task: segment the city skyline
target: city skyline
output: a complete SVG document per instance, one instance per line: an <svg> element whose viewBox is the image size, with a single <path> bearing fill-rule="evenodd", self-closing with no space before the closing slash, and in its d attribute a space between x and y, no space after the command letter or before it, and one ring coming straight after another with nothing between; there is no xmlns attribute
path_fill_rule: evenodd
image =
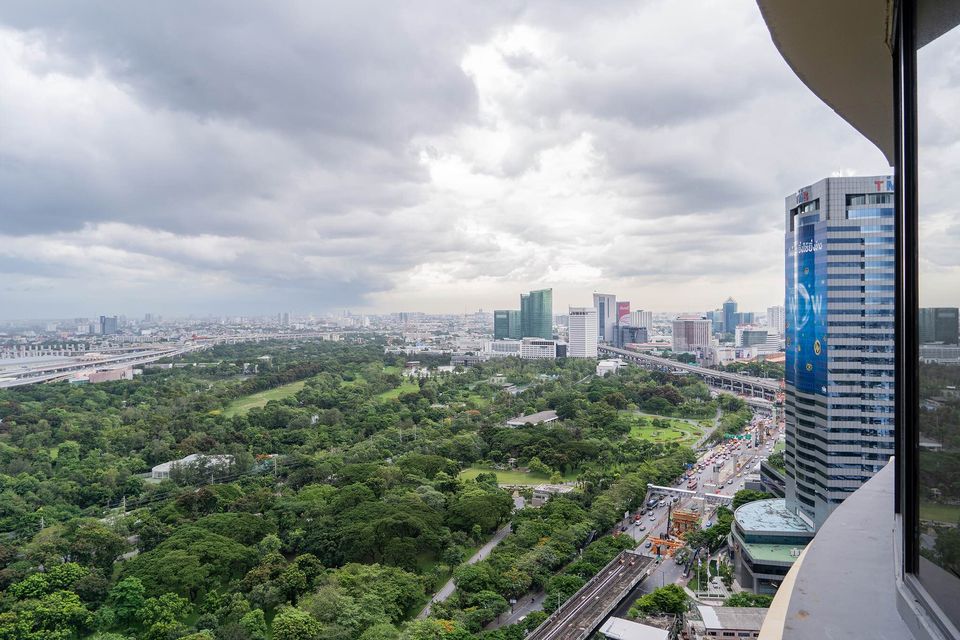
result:
<svg viewBox="0 0 960 640"><path fill-rule="evenodd" d="M727 6L612 3L591 12L534 2L519 11L492 6L440 5L433 21L409 21L402 6L377 9L378 24L359 19L362 7L321 16L305 7L236 8L231 25L222 25L220 12L200 5L189 18L149 7L120 6L107 21L78 9L49 13L27 3L7 3L0 11L0 116L16 124L0 142L0 152L10 159L0 171L7 206L0 222L0 314L7 318L65 316L102 309L162 310L171 315L352 309L375 313L414 308L430 312L504 308L514 302L502 293L563 285L556 307L585 305L594 291L608 291L653 309L710 309L720 288L746 308L762 309L781 298L779 203L783 192L827 173L887 173L883 157L805 89L776 54L754 3ZM247 30L243 62L230 38L233 27ZM373 69L392 80L359 87L350 78L367 77ZM787 158L777 146L801 138L809 142ZM349 42L336 36L346 24L356 33ZM382 27L402 35L394 40L378 37ZM948 307L956 301L931 299L926 304ZM337 67L316 64L335 56Z"/></svg>

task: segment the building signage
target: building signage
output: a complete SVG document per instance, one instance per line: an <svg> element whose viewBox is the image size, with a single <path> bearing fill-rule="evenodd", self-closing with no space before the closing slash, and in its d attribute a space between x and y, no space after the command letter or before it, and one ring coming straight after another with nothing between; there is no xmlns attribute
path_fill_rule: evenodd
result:
<svg viewBox="0 0 960 640"><path fill-rule="evenodd" d="M617 301L617 323L622 325L625 324L629 324L630 308L630 301Z"/></svg>
<svg viewBox="0 0 960 640"><path fill-rule="evenodd" d="M875 180L874 182L877 192L891 192L895 190L894 185L893 176L887 176L886 178L882 179Z"/></svg>
<svg viewBox="0 0 960 640"><path fill-rule="evenodd" d="M824 392L827 384L826 304L827 296L827 258L822 238L826 231L826 222L800 227L786 238L786 274L787 278L786 305L786 378L788 384L793 384L798 391L811 394Z"/></svg>

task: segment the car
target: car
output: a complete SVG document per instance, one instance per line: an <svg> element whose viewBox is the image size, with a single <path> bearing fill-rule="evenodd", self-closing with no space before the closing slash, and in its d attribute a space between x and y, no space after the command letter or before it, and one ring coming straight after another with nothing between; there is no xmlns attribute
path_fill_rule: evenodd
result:
<svg viewBox="0 0 960 640"><path fill-rule="evenodd" d="M729 479L731 480L728 480L727 485L732 485L733 483L733 479Z"/></svg>
<svg viewBox="0 0 960 640"><path fill-rule="evenodd" d="M646 526L638 522L637 524L638 528L640 531L644 531L646 530Z"/></svg>
<svg viewBox="0 0 960 640"><path fill-rule="evenodd" d="M708 528L712 526L712 520L708 520L705 526L708 527Z"/></svg>
<svg viewBox="0 0 960 640"><path fill-rule="evenodd" d="M645 548L651 548L652 546L652 542L648 540L645 545Z"/></svg>
<svg viewBox="0 0 960 640"><path fill-rule="evenodd" d="M664 507L666 504L665 500L660 500L658 504L659 507Z"/></svg>
<svg viewBox="0 0 960 640"><path fill-rule="evenodd" d="M646 515L647 511L646 509L641 509L640 514L641 516Z"/></svg>
<svg viewBox="0 0 960 640"><path fill-rule="evenodd" d="M627 527L626 526L622 526L620 529L621 532L625 532L627 531Z"/></svg>
<svg viewBox="0 0 960 640"><path fill-rule="evenodd" d="M656 515L651 514L649 518L650 521L656 521Z"/></svg>

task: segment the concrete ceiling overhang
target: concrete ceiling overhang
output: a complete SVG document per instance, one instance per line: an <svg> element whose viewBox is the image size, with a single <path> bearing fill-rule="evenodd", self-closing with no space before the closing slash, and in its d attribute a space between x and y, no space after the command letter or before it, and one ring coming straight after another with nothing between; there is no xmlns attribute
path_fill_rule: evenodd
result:
<svg viewBox="0 0 960 640"><path fill-rule="evenodd" d="M881 150L889 163L893 165L894 149L893 71L889 33L892 22L892 2L885 0L758 0L758 5L775 45L787 63L804 84L839 115Z"/></svg>
<svg viewBox="0 0 960 640"><path fill-rule="evenodd" d="M879 148L890 164L894 164L894 90L892 32L896 2L891 0L756 0L776 47L800 80L839 115ZM960 0L917 0L916 41L919 49L960 24Z"/></svg>

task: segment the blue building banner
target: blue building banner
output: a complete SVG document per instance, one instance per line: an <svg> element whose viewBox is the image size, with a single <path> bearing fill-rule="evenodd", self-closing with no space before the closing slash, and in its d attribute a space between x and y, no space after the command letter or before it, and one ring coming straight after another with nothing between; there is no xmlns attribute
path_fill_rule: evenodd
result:
<svg viewBox="0 0 960 640"><path fill-rule="evenodd" d="M798 391L811 394L827 392L827 253L825 249L826 221L799 226L792 235L787 237L786 256L786 382L793 385Z"/></svg>

